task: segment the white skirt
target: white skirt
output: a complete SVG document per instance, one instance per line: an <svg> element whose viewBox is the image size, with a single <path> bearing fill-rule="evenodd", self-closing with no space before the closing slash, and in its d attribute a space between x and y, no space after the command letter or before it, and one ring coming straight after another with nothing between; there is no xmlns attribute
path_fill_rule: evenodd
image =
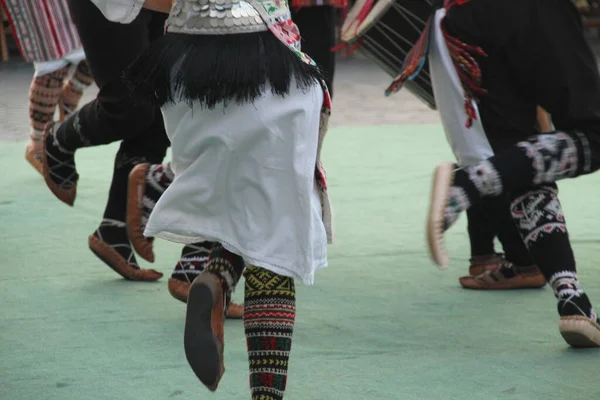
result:
<svg viewBox="0 0 600 400"><path fill-rule="evenodd" d="M292 82L290 94L285 97L272 95L270 88L255 103L242 105L230 104L226 107L222 104L211 110L202 109L199 105L191 108L184 102L162 108L166 129L172 144L172 166L176 178L157 203L148 221L145 234L180 243L192 243L206 240L220 242L226 249L244 258L247 264L262 267L277 274L298 279L307 284L313 284L316 270L327 266L327 236L322 216L323 210L315 178L320 114L324 94L318 84L303 92Z"/></svg>

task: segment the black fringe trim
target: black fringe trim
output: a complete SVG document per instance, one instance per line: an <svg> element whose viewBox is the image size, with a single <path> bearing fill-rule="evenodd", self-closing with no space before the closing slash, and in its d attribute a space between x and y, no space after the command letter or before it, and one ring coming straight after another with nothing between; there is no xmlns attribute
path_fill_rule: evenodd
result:
<svg viewBox="0 0 600 400"><path fill-rule="evenodd" d="M168 33L153 43L124 73L124 79L135 100L161 106L171 103L184 101L191 106L195 101L207 108L213 108L216 104L234 102L241 104L252 102L261 96L268 84L274 94L284 96L289 93L292 80L303 90L320 81L321 75L318 69L305 63L294 52L281 42L270 32L223 35L193 35Z"/></svg>

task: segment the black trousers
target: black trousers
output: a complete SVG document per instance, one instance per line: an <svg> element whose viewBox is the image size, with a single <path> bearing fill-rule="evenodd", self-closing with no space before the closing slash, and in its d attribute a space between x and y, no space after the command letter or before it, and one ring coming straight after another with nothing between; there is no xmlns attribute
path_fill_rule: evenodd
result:
<svg viewBox="0 0 600 400"><path fill-rule="evenodd" d="M312 6L310 7L303 7L297 10L292 9L292 19L299 29L301 37L302 51L314 60L324 73L325 80L331 95L333 96L333 83L335 71L335 53L330 50L336 45L336 8L329 6Z"/></svg>
<svg viewBox="0 0 600 400"><path fill-rule="evenodd" d="M581 33L581 19L570 1L556 0L476 0L463 5L454 7L449 11L444 23L450 34L471 45L479 46L486 52L485 56L476 57L482 73L482 86L488 93L480 97L479 110L484 128L494 152L498 154L535 134L536 118L536 106L540 105L550 112L556 128L567 132L577 130L584 132L589 140L590 148L598 163L600 152L600 84L595 58ZM490 234L494 231L503 230L508 239L501 240L508 258L522 255L512 231L518 228L508 226L512 216L508 210L512 200L534 189L531 185L508 194L505 209L497 209L495 213L502 217L495 224L480 217L485 213L484 208L490 208L488 199L468 212L470 237L474 252L487 249ZM528 175L528 171L519 171L524 175Z"/></svg>
<svg viewBox="0 0 600 400"><path fill-rule="evenodd" d="M488 198L484 199L480 204L476 204L467 211L468 225L468 231L472 257L490 255L495 253L494 242L497 237L500 242L506 259L514 264L518 266L529 266L534 264L527 248L524 243L520 233L515 224L511 214L509 198L504 197Z"/></svg>
<svg viewBox="0 0 600 400"><path fill-rule="evenodd" d="M480 96L479 109L484 129L496 154L488 162L501 184L502 192L508 194L511 204L512 216L533 259L549 282L563 271L575 272L576 265L558 195L555 181L592 172L600 168L600 77L595 57L583 34L581 18L572 2L563 0L475 0L450 8L444 21L446 31L461 42L480 47L486 54L474 56L481 69L482 87L488 92ZM564 133L536 135L536 105L541 106L551 114L555 128Z"/></svg>
<svg viewBox="0 0 600 400"><path fill-rule="evenodd" d="M100 90L96 99L82 107L76 115L78 119L78 128L72 118L58 129L71 130L78 129L89 145L102 145L117 141L122 141L119 153L129 158L141 158L156 164L162 162L169 144L160 109L137 104L133 101L121 77L122 73L151 42L162 35L166 15L145 10L130 24L122 24L109 22L90 0L68 0L73 19L77 27L92 74Z"/></svg>
<svg viewBox="0 0 600 400"><path fill-rule="evenodd" d="M581 131L586 135L593 152L596 165L600 159L600 78L594 54L582 33L582 23L580 15L571 1L557 0L474 0L463 5L452 7L443 23L450 34L471 45L480 46L485 52L486 56L475 56L481 69L483 87L488 93L480 97L479 110L484 128L494 152L498 154L535 134L536 118L536 106L540 105L551 114L555 129L565 132Z"/></svg>

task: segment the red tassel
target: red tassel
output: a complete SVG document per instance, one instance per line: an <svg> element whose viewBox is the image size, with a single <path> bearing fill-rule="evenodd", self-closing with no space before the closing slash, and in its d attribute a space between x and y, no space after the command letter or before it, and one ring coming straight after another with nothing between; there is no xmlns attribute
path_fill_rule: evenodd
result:
<svg viewBox="0 0 600 400"><path fill-rule="evenodd" d="M472 100L469 96L465 96L465 110L467 117L466 126L465 124L466 128L471 128L473 123L473 121L477 119L477 115L474 106L473 108Z"/></svg>
<svg viewBox="0 0 600 400"><path fill-rule="evenodd" d="M361 24L371 11L374 4L376 0L367 0L361 9L356 18L357 23L355 29L354 34L356 35L357 31ZM352 45L346 43L342 43L331 48L329 52L336 52L341 50L345 50L345 56L349 56L357 49L363 44L363 40L359 38L359 41ZM348 31L341 32L341 36L345 36ZM347 6L344 10L345 15L347 12Z"/></svg>
<svg viewBox="0 0 600 400"><path fill-rule="evenodd" d="M444 5L445 9L448 10L454 6L458 5L459 6L463 5L471 1L472 0L445 0Z"/></svg>
<svg viewBox="0 0 600 400"><path fill-rule="evenodd" d="M478 96L486 95L488 91L481 87L482 81L482 73L477 61L473 55L485 56L487 55L481 47L469 45L450 35L445 29L442 23L442 32L459 78L464 91L465 101L464 106L467 118L466 123L466 129L472 127L473 121L477 119L476 111L473 105L473 100ZM456 5L463 5L471 0L447 0L445 4L447 8Z"/></svg>
<svg viewBox="0 0 600 400"><path fill-rule="evenodd" d="M359 41L351 45L346 43L342 43L331 48L329 52L336 52L341 50L345 50L347 52L346 55L350 55L360 47L363 45L363 41L361 38Z"/></svg>

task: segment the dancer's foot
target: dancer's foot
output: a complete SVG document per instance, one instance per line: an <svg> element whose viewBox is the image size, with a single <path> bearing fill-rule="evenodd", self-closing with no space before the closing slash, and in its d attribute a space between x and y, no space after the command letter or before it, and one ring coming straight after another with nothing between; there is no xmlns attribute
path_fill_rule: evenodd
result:
<svg viewBox="0 0 600 400"><path fill-rule="evenodd" d="M559 331L566 342L572 347L581 348L600 347L600 322L586 294L574 292L570 293L559 294L558 301L558 311L560 316L559 327Z"/></svg>
<svg viewBox="0 0 600 400"><path fill-rule="evenodd" d="M45 181L48 187L57 198L68 205L73 206L76 197L78 176L75 165L74 154L76 153L63 147L56 138L56 130L60 124L52 122L46 126L42 141L42 172Z"/></svg>
<svg viewBox="0 0 600 400"><path fill-rule="evenodd" d="M203 242L184 246L179 262L176 265L172 275L168 282L168 289L170 294L176 299L186 303L188 300L188 296L191 284L198 275L205 270L208 259L213 243L211 242ZM229 302L226 308L225 317L231 319L239 319L243 318L243 305Z"/></svg>
<svg viewBox="0 0 600 400"><path fill-rule="evenodd" d="M43 149L42 140L42 136L37 136L32 134L29 141L27 142L25 152L25 158L30 164L33 168L43 176L42 167L42 157Z"/></svg>
<svg viewBox="0 0 600 400"><path fill-rule="evenodd" d="M129 238L135 250L141 257L150 262L154 262L155 258L153 251L153 238L146 238L143 233L150 214L162 194L168 187L173 180L172 173L167 165L152 165L147 163L143 163L134 167L129 176L127 207L127 223Z"/></svg>
<svg viewBox="0 0 600 400"><path fill-rule="evenodd" d="M137 263L127 235L127 231L124 222L104 219L97 230L93 234L89 236L89 247L91 251L107 265L124 278L128 280L141 281L155 281L161 278L163 274L152 269L141 269Z"/></svg>
<svg viewBox="0 0 600 400"><path fill-rule="evenodd" d="M189 364L196 375L209 390L215 391L225 370L223 361L224 339L223 329L224 321L224 303L225 295L222 282L216 275L205 271L195 279L190 289L187 306L184 340L185 353Z"/></svg>
<svg viewBox="0 0 600 400"><path fill-rule="evenodd" d="M441 269L447 269L449 262L449 255L444 245L444 233L448 229L455 223L461 212L467 208L464 202L468 202L464 193L460 193L460 189L453 188L454 172L456 166L448 161L439 165L435 170L432 189L426 229L428 245L431 258Z"/></svg>
<svg viewBox="0 0 600 400"><path fill-rule="evenodd" d="M470 259L469 274L471 276L476 276L488 271L494 270L504 262L504 258L502 253L497 253L493 254L480 256L474 256Z"/></svg>
<svg viewBox="0 0 600 400"><path fill-rule="evenodd" d="M461 286L466 289L481 290L503 290L516 289L541 288L545 286L546 282L544 277L536 266L519 267L514 265L503 258L499 254L494 256L499 258L499 262L495 264L484 264L483 271L476 275L464 276L459 279ZM470 272L481 272L482 265L471 265ZM496 258L489 258L490 261Z"/></svg>

